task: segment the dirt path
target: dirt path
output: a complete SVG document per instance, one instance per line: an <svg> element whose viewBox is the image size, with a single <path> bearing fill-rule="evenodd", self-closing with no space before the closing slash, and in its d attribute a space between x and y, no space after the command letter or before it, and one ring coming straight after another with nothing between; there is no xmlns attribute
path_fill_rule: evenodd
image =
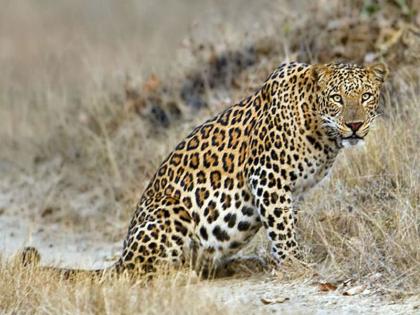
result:
<svg viewBox="0 0 420 315"><path fill-rule="evenodd" d="M26 246L34 246L39 250L42 256L42 264L66 267L77 266L83 268L99 268L107 265L112 258L112 253L118 252L120 244L116 244L106 243L100 240L98 236L79 234L72 234L62 228L59 224L49 225L48 227L42 228L30 222L24 218L19 218L15 216L2 216L0 219L0 251L4 256L8 257L14 254Z"/></svg>
<svg viewBox="0 0 420 315"><path fill-rule="evenodd" d="M402 302L393 302L387 299L383 296L374 292L351 296L344 296L340 293L336 292L320 292L318 285L311 284L311 281L297 281L289 283L269 277L264 278L258 277L259 278L241 279L228 279L202 283L198 286L202 290L213 295L217 296L221 303L227 306L246 305L251 315L263 312L274 314L393 314L420 314L420 300L412 298ZM267 303L272 302L274 304L263 304L262 299Z"/></svg>

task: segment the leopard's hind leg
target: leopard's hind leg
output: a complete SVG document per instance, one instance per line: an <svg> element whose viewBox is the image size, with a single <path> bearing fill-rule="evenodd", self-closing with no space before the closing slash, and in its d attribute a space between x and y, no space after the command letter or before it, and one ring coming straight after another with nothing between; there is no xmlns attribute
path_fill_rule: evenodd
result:
<svg viewBox="0 0 420 315"><path fill-rule="evenodd" d="M127 270L135 270L146 273L156 272L157 267L161 265L167 265L178 266L185 263L188 258L188 253L193 231L193 221L188 211L177 199L169 197L163 197L163 198L144 201L137 209L132 219L124 245L123 252L120 261L123 268Z"/></svg>

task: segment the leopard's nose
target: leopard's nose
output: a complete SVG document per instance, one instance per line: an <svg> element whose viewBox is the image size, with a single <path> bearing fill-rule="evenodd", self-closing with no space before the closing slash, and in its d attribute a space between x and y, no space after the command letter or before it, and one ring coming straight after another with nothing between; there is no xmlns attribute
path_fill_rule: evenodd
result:
<svg viewBox="0 0 420 315"><path fill-rule="evenodd" d="M354 132L358 131L363 124L363 122L359 121L355 121L353 122L347 122L346 125L348 127Z"/></svg>

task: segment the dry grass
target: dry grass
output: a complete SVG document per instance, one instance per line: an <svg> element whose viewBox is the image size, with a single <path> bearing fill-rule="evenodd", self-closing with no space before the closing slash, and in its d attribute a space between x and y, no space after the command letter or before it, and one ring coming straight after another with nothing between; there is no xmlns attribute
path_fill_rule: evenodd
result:
<svg viewBox="0 0 420 315"><path fill-rule="evenodd" d="M303 216L302 233L309 255L314 262L322 262L317 268L326 276L333 274L335 278L352 276L361 277L379 272L383 278L383 285L389 289L404 292L419 293L420 278L419 223L420 195L419 148L419 100L415 93L405 97L402 104L394 102L387 104L388 117L379 121L366 146L362 149L342 154L331 181L304 204L307 214ZM399 106L404 107L408 114L399 113Z"/></svg>
<svg viewBox="0 0 420 315"><path fill-rule="evenodd" d="M278 63L287 58L296 58L302 61L328 61L334 58L360 61L369 53L381 51L372 39L348 40L348 29L338 27L329 32L325 21L331 19L341 25L352 18L357 20L361 33L368 28L373 34L382 34L377 24L390 31L392 22L410 21L408 14L392 1L378 1L384 7L368 20L365 16L372 8L357 10L370 1L354 1L343 6L341 1L331 1L331 10L320 0L309 9L315 14L309 16L307 3L281 1L265 6L257 5L262 20L256 21L253 0L245 7L234 0L228 8L209 4L193 5L187 0L165 10L128 1L122 7L107 1L87 8L84 1L48 6L7 1L8 10L0 11L0 64L3 72L0 78L0 220L18 216L45 230L54 225L65 233L96 233L96 237L109 242L124 238L133 205L161 160L192 127L232 102L251 92ZM420 294L420 230L419 206L420 186L420 99L419 64L401 58L399 51L382 51L381 56L392 63L392 76L384 97L383 116L369 136L367 145L362 150L343 152L329 182L312 193L301 205L300 238L304 247L307 266L285 268L286 279L319 277L337 282L349 278L361 281L377 274L379 278L377 284L383 291L402 296ZM98 283L82 279L72 283L59 281L51 274L24 269L3 257L0 268L0 308L3 313L148 313L210 314L220 312L240 313L245 310L221 308L217 301L190 284L191 275L187 270L156 279L146 284L144 278L134 282L124 278ZM126 110L123 86L128 75L142 87L151 72L157 74L163 88L158 90L159 102L176 102L182 114L165 128L160 126L146 114ZM190 107L178 94L185 82L195 82L198 72L205 85L201 96L208 105L199 109ZM245 67L235 65L236 52L242 53L245 46L253 61ZM264 250L264 237L262 232L247 251ZM226 50L227 68L219 72L214 70ZM13 29L16 17L21 19L19 26ZM156 97L147 99L153 109ZM337 54L331 47L339 47Z"/></svg>
<svg viewBox="0 0 420 315"><path fill-rule="evenodd" d="M151 282L141 278L135 281L123 276L116 279L100 281L94 281L81 276L73 281L63 280L48 272L35 271L30 268L24 270L20 264L11 264L5 265L3 261L0 270L0 283L7 284L0 287L0 304L2 314L103 314L214 314L222 312L228 314L236 314L245 312L245 309L230 309L222 306L211 296L207 294L196 285L197 281L193 274L186 271L173 272L172 274L156 278Z"/></svg>

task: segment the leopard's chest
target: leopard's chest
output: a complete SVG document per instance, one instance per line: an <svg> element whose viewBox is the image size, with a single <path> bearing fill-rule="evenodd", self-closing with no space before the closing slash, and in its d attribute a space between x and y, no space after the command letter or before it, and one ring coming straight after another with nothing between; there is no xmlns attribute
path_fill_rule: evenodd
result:
<svg viewBox="0 0 420 315"><path fill-rule="evenodd" d="M293 194L296 199L300 198L306 193L319 184L329 178L332 166L334 162L334 157L324 156L321 158L314 156L310 156L306 159L311 162L305 166L299 171L299 175L293 184Z"/></svg>
<svg viewBox="0 0 420 315"><path fill-rule="evenodd" d="M313 188L330 177L330 171L331 167L326 168L326 167L323 168L321 168L313 173L306 174L303 176L298 178L295 183L293 193L294 197L297 199L301 198Z"/></svg>

